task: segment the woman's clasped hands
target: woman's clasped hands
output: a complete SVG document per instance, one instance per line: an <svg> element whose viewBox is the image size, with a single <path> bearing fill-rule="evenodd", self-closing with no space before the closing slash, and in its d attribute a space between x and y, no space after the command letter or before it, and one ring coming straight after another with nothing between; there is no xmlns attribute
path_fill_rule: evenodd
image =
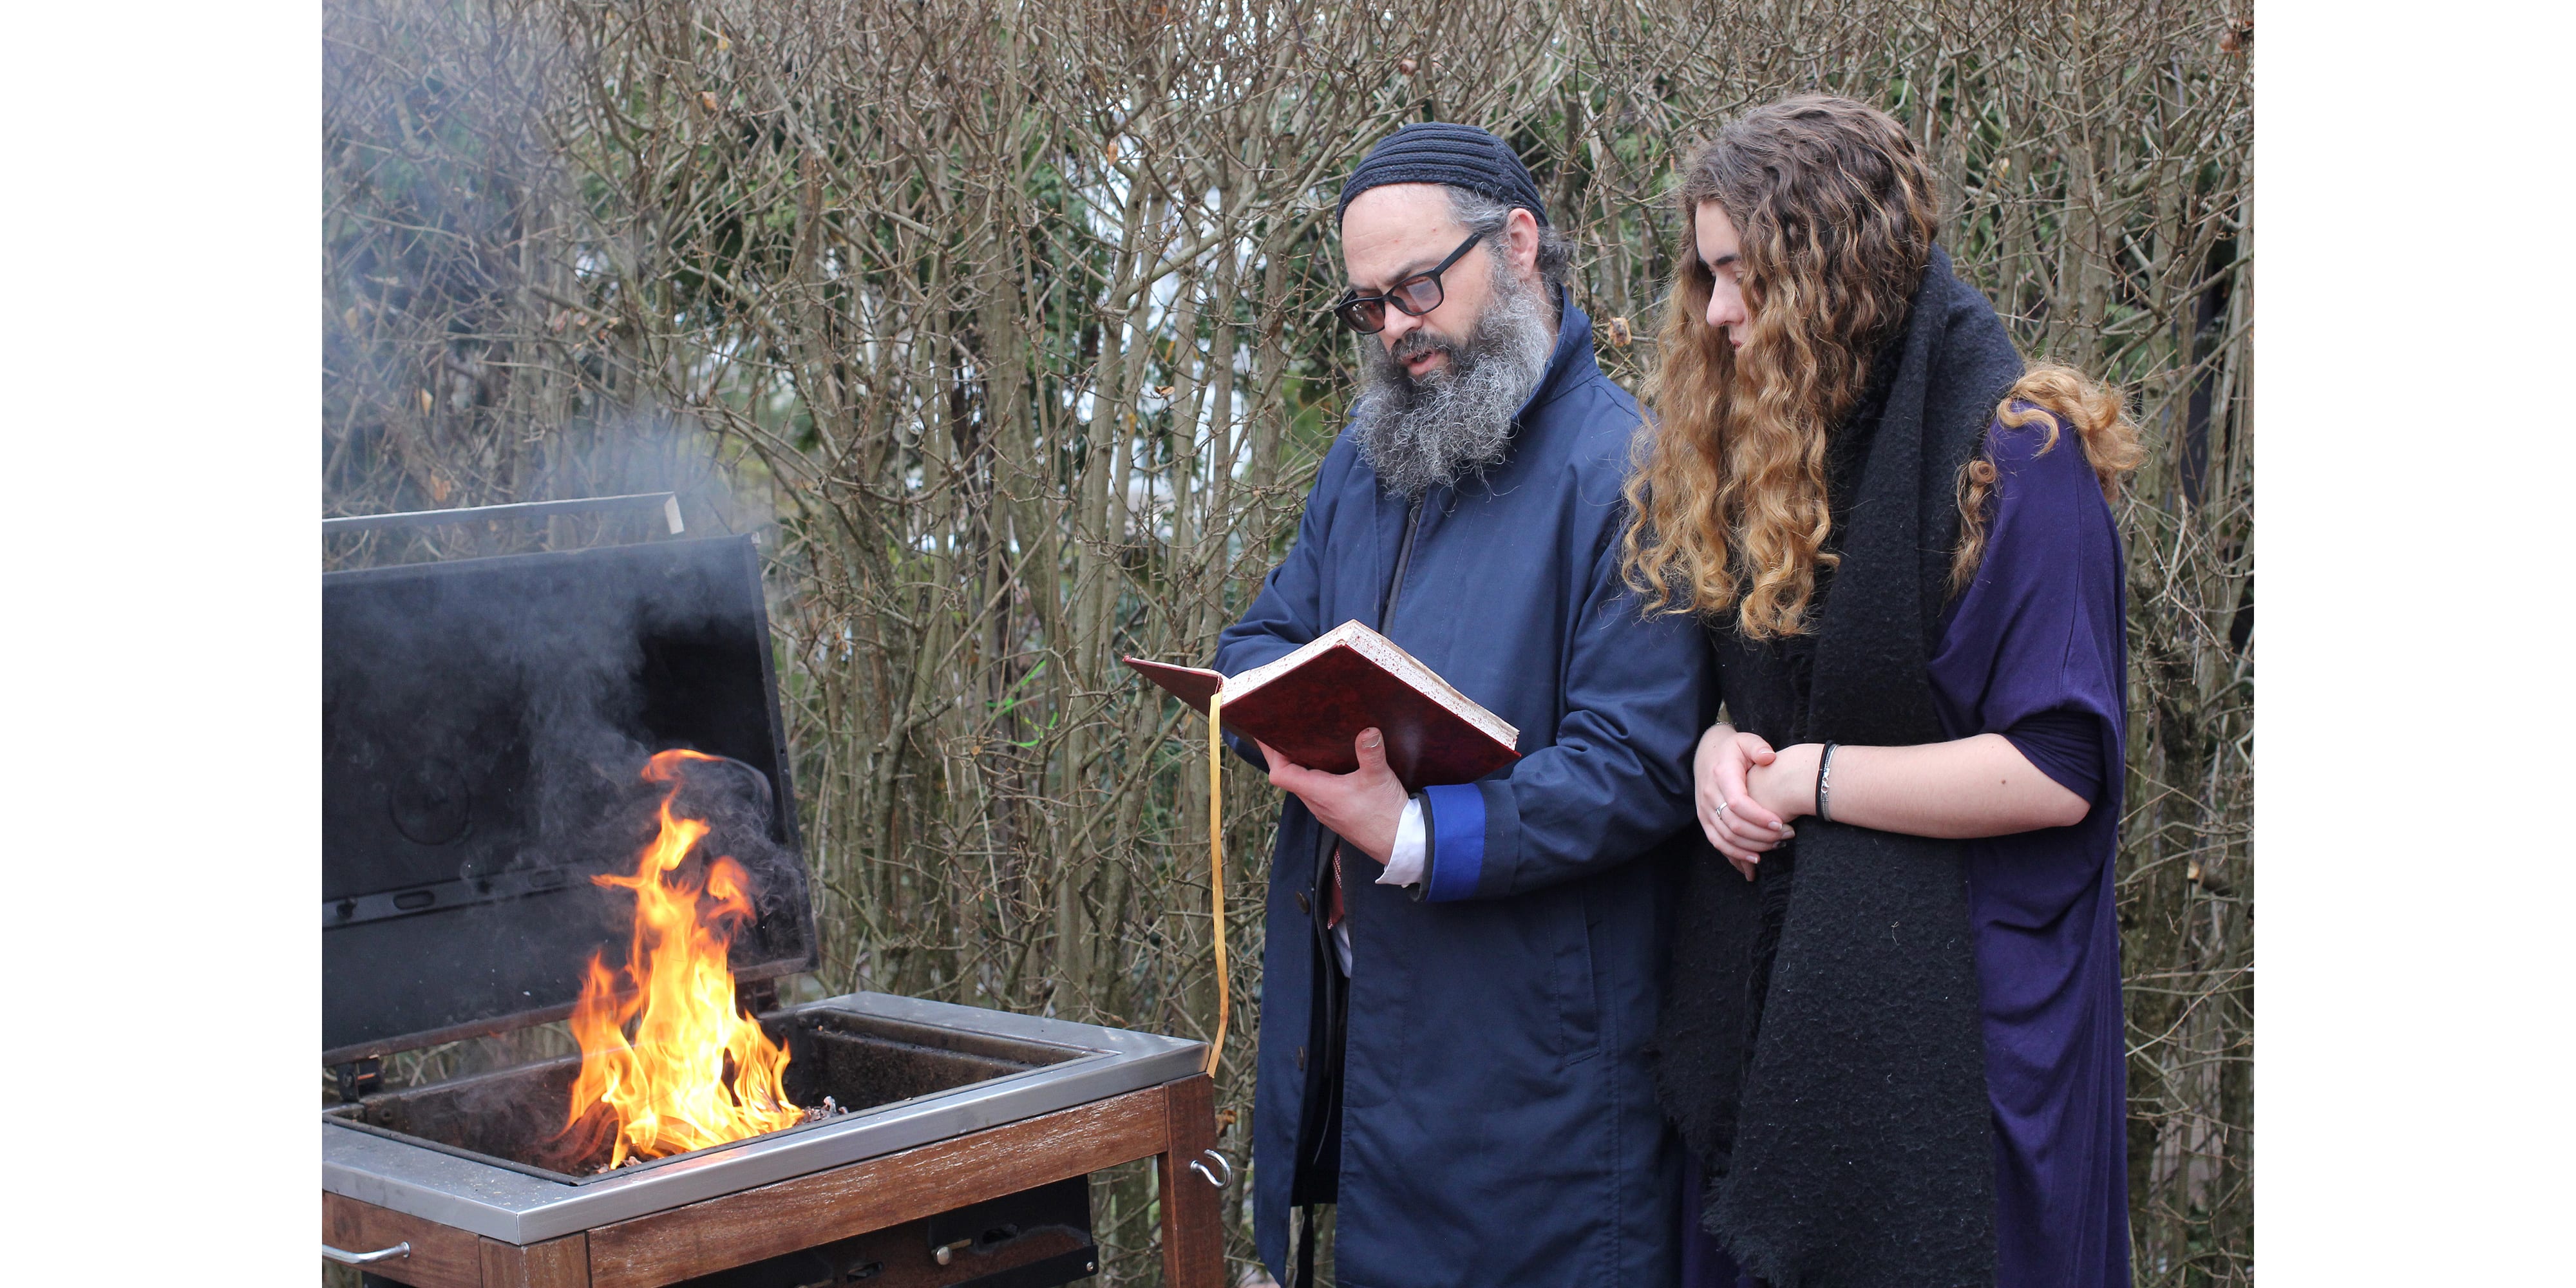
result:
<svg viewBox="0 0 2576 1288"><path fill-rule="evenodd" d="M1761 856L1796 836L1790 821L1812 812L1812 790L1818 746L1807 743L1775 751L1765 739L1718 722L1705 731L1695 750L1693 771L1695 811L1708 841L1749 881L1754 879Z"/></svg>

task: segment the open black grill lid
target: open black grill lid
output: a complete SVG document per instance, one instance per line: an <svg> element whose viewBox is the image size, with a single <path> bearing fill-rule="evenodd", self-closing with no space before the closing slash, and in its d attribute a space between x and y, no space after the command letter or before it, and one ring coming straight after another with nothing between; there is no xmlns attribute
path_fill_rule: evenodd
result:
<svg viewBox="0 0 2576 1288"><path fill-rule="evenodd" d="M654 832L661 789L639 778L650 754L678 747L725 759L685 764L677 810L715 825L698 853L732 855L751 873L758 919L735 936L730 960L738 979L763 979L813 967L816 943L754 544L746 535L330 573L323 575L323 1061L337 1063L568 1015L594 951L622 964L631 931L632 895L592 884L593 874L630 872Z"/></svg>

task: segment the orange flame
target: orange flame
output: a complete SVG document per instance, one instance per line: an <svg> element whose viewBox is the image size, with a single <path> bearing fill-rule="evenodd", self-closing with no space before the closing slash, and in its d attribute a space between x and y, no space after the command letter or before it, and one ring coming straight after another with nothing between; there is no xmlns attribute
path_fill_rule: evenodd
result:
<svg viewBox="0 0 2576 1288"><path fill-rule="evenodd" d="M596 885L631 889L637 897L632 940L625 966L612 972L595 951L570 1024L584 1054L564 1130L559 1136L592 1143L613 1124L615 1135L608 1166L684 1152L796 1125L803 1113L786 1098L781 1081L789 1054L737 1007L728 957L731 938L754 917L746 871L729 855L706 861L700 878L681 870L710 825L673 814L683 762L715 758L672 749L653 756L642 774L647 782L670 785L659 806L660 834L642 850L633 876L595 875Z"/></svg>

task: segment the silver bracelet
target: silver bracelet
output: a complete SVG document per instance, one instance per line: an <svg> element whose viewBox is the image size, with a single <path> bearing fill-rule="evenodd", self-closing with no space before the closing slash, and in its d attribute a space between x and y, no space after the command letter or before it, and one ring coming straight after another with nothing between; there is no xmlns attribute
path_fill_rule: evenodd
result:
<svg viewBox="0 0 2576 1288"><path fill-rule="evenodd" d="M1830 768L1833 754L1838 744L1828 741L1824 745L1820 758L1814 796L1815 814L1820 821L1832 823L1829 811L1830 781Z"/></svg>

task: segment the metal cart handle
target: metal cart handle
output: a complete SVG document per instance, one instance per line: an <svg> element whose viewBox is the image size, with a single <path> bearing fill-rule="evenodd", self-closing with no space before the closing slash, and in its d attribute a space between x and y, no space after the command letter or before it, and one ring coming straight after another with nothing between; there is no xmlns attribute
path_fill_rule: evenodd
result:
<svg viewBox="0 0 2576 1288"><path fill-rule="evenodd" d="M322 1256L333 1261L349 1265L364 1265L388 1260L409 1258L412 1248L407 1240L391 1247L364 1253L349 1252L326 1244L321 1245Z"/></svg>

